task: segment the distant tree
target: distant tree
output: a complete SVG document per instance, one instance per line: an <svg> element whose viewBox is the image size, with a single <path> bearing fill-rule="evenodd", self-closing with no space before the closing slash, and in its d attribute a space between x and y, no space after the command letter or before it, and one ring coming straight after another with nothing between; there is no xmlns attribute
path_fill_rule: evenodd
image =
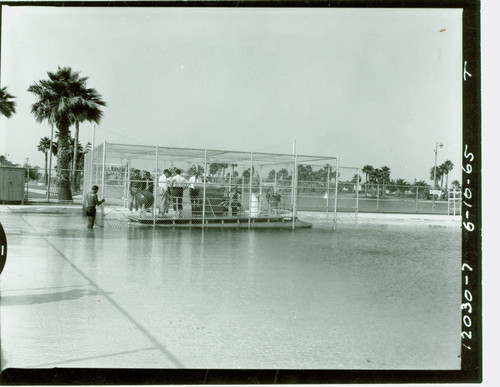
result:
<svg viewBox="0 0 500 387"><path fill-rule="evenodd" d="M442 189L444 185L444 179L446 170L442 163L441 165L440 165L437 167L439 171L440 179L440 188Z"/></svg>
<svg viewBox="0 0 500 387"><path fill-rule="evenodd" d="M313 180L313 173L312 166L310 165L299 164L297 169L298 179L298 180L303 181L309 181Z"/></svg>
<svg viewBox="0 0 500 387"><path fill-rule="evenodd" d="M8 160L5 155L0 155L0 166L15 166L15 164Z"/></svg>
<svg viewBox="0 0 500 387"><path fill-rule="evenodd" d="M373 166L369 165L365 165L362 169L361 171L365 174L365 182L368 183L370 182L370 179L374 170Z"/></svg>
<svg viewBox="0 0 500 387"><path fill-rule="evenodd" d="M25 162L22 166L24 169L25 167L25 178L28 180L38 180L40 174L39 173L39 167L37 166L32 166L27 162Z"/></svg>
<svg viewBox="0 0 500 387"><path fill-rule="evenodd" d="M451 184L452 188L456 189L460 189L461 188L461 184L458 180L454 180Z"/></svg>
<svg viewBox="0 0 500 387"><path fill-rule="evenodd" d="M391 182L391 185L395 185L396 187L396 193L398 196L404 194L404 193L407 189L407 187L411 184L404 179L399 178L394 181Z"/></svg>
<svg viewBox="0 0 500 387"><path fill-rule="evenodd" d="M273 168L268 174L268 175L267 179L271 180L275 179L276 173L276 172Z"/></svg>
<svg viewBox="0 0 500 387"><path fill-rule="evenodd" d="M288 180L292 177L286 168L283 168L277 172L277 179L280 180Z"/></svg>
<svg viewBox="0 0 500 387"><path fill-rule="evenodd" d="M390 181L390 168L386 166L382 166L380 170L381 170L381 182L384 184L388 184Z"/></svg>
<svg viewBox="0 0 500 387"><path fill-rule="evenodd" d="M447 160L441 164L442 171L446 177L445 191L448 187L448 177L449 173L453 170L454 164L449 160Z"/></svg>
<svg viewBox="0 0 500 387"><path fill-rule="evenodd" d="M47 186L48 182L48 168L47 170L48 162L48 152L50 148L50 140L48 137L45 137L41 138L37 148L40 152L44 153L45 157L45 183Z"/></svg>
<svg viewBox="0 0 500 387"><path fill-rule="evenodd" d="M243 171L242 176L243 178L248 179L250 178L250 168L247 168L247 169ZM252 176L255 176L256 172L255 173L255 169L256 168L252 167Z"/></svg>
<svg viewBox="0 0 500 387"><path fill-rule="evenodd" d="M190 176L197 174L202 175L204 172L204 167L201 165L191 165L187 172Z"/></svg>
<svg viewBox="0 0 500 387"><path fill-rule="evenodd" d="M362 179L358 174L356 174L352 177L351 182L352 183L357 184L355 183L360 183Z"/></svg>
<svg viewBox="0 0 500 387"><path fill-rule="evenodd" d="M330 180L335 177L335 171L333 171L333 167L329 164L327 164L320 169L316 171L312 172L312 180L319 182L326 182L329 177L331 179Z"/></svg>
<svg viewBox="0 0 500 387"><path fill-rule="evenodd" d="M428 185L425 181L421 180L417 181L415 181L413 185L415 186L422 187L428 187Z"/></svg>
<svg viewBox="0 0 500 387"><path fill-rule="evenodd" d="M421 198L427 198L429 193L429 186L425 181L421 180L417 181L415 181L413 185L415 186L418 193L418 197Z"/></svg>
<svg viewBox="0 0 500 387"><path fill-rule="evenodd" d="M225 168L229 167L228 166L228 164L222 163L211 163L209 167L209 172L211 175L215 175L220 176L221 174L224 175Z"/></svg>
<svg viewBox="0 0 500 387"><path fill-rule="evenodd" d="M382 181L382 173L381 169L377 168L375 168L372 172L370 176L370 182L380 184Z"/></svg>
<svg viewBox="0 0 500 387"><path fill-rule="evenodd" d="M440 180L442 180L443 174L443 168L442 170L441 166L436 166L436 168L433 166L430 170L430 180L431 180L434 181L434 182L433 186L436 187L437 187L437 182ZM435 182L434 180L434 173L436 178Z"/></svg>
<svg viewBox="0 0 500 387"><path fill-rule="evenodd" d="M0 88L0 114L6 117L6 118L10 118L16 111L15 107L16 103L11 99L15 98L15 97L7 92L7 87L2 87L4 88Z"/></svg>

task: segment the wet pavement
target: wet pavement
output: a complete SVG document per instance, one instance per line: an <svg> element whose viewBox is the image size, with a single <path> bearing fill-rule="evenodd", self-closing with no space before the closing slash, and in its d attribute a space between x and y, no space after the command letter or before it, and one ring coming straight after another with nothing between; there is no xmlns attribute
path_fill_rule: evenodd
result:
<svg viewBox="0 0 500 387"><path fill-rule="evenodd" d="M0 282L2 368L90 367L115 368L346 369L460 369L460 228L427 226L369 226L331 230L262 231L180 230L141 228L85 228L86 220L79 214L1 213L0 218L8 238L8 257Z"/></svg>

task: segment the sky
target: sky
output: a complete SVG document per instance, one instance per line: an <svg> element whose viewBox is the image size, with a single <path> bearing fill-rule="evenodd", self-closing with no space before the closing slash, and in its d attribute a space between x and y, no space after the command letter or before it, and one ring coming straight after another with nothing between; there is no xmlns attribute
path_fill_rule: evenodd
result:
<svg viewBox="0 0 500 387"><path fill-rule="evenodd" d="M41 137L50 136L50 124L36 122L29 109L36 99L26 89L60 66L68 66L89 78L87 85L98 90L107 103L102 121L96 129L95 145L103 142L233 150L290 153L295 139L298 154L339 156L341 166L360 167L369 164L376 168L389 166L392 179L423 180L430 183L429 172L434 165L434 152L437 141L445 144L438 152L438 164L450 159L456 166L448 178L461 180L462 126L462 11L458 9L305 8L96 8L2 7L1 85L16 97L17 112L10 120L0 116L0 153L15 163L44 166L44 154L36 150ZM92 123L80 125L81 143L91 141Z"/></svg>

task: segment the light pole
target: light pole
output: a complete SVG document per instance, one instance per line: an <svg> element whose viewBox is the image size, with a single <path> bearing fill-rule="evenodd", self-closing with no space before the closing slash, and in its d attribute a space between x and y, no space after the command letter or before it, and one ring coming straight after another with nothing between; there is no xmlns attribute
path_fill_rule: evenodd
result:
<svg viewBox="0 0 500 387"><path fill-rule="evenodd" d="M442 142L436 142L435 151L434 149L435 154L435 158L434 173L434 190L435 191L436 187L436 177L437 163L437 159L438 145L441 149L444 146ZM434 192L433 192L432 198L433 196L433 209L435 206L435 192Z"/></svg>

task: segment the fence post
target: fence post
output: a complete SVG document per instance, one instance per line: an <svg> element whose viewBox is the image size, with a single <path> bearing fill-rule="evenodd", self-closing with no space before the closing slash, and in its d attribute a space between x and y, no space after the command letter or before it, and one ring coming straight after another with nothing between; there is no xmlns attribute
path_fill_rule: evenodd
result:
<svg viewBox="0 0 500 387"><path fill-rule="evenodd" d="M127 168L125 180L124 184L125 192L125 208L128 208L130 199L129 194L130 188L131 168L131 159L128 159L127 162Z"/></svg>
<svg viewBox="0 0 500 387"><path fill-rule="evenodd" d="M92 187L93 183L93 168L94 158L95 138L95 124L93 124L92 133L92 140L90 156L91 161L90 162L90 174L89 187Z"/></svg>
<svg viewBox="0 0 500 387"><path fill-rule="evenodd" d="M297 216L297 211L298 191L298 156L295 150L295 162L294 160L295 166L294 165L295 175L295 182L294 195L293 210L293 214L292 218L293 222L292 227L294 230L295 226L295 220Z"/></svg>
<svg viewBox="0 0 500 387"><path fill-rule="evenodd" d="M276 164L275 167L275 171L274 184L274 188L275 192L273 193L277 194L278 190L277 183L278 164Z"/></svg>
<svg viewBox="0 0 500 387"><path fill-rule="evenodd" d="M31 169L27 168L27 174L26 189L26 193L27 194L23 195L22 202L21 204L24 205L24 202L25 196L28 201L29 199L29 188L30 174L30 170Z"/></svg>
<svg viewBox="0 0 500 387"><path fill-rule="evenodd" d="M98 170L99 166L98 165L99 157L99 153L97 153L96 157L95 168L96 166L96 171L95 175L96 175L95 179L95 184L99 183L98 182ZM101 147L102 149L102 146Z"/></svg>
<svg viewBox="0 0 500 387"><path fill-rule="evenodd" d="M328 215L329 209L329 205L330 187L330 166L331 165L327 164L327 169L328 167L327 174L327 180L326 203L326 211Z"/></svg>
<svg viewBox="0 0 500 387"><path fill-rule="evenodd" d="M416 211L418 214L418 188L420 187L416 186Z"/></svg>
<svg viewBox="0 0 500 387"><path fill-rule="evenodd" d="M357 218L359 210L359 190L360 170L358 167L357 171L356 180L356 218Z"/></svg>
<svg viewBox="0 0 500 387"><path fill-rule="evenodd" d="M379 211L379 190L380 186L381 185L377 184L377 206L376 210Z"/></svg>
<svg viewBox="0 0 500 387"><path fill-rule="evenodd" d="M205 221L205 213L206 203L205 205L206 199L206 188L207 170L207 151L205 148L204 153L204 165L203 184L203 194L202 213L202 230L204 229Z"/></svg>
<svg viewBox="0 0 500 387"><path fill-rule="evenodd" d="M152 208L153 214L153 227L157 226L156 225L156 218L157 198L157 191L158 171L158 146L156 146L155 165L154 181L153 192L154 197L153 202Z"/></svg>
<svg viewBox="0 0 500 387"><path fill-rule="evenodd" d="M106 141L104 141L103 144L103 149L102 168L102 196L104 199L105 191L105 165L106 147Z"/></svg>
<svg viewBox="0 0 500 387"><path fill-rule="evenodd" d="M249 213L248 228L249 230L251 225L252 209L252 193L253 173L253 152L251 152L250 155L250 173L249 192Z"/></svg>
<svg viewBox="0 0 500 387"><path fill-rule="evenodd" d="M334 209L334 225L335 229L337 224L338 208L338 190L339 170L339 156L336 156L336 165L335 184L335 190Z"/></svg>

